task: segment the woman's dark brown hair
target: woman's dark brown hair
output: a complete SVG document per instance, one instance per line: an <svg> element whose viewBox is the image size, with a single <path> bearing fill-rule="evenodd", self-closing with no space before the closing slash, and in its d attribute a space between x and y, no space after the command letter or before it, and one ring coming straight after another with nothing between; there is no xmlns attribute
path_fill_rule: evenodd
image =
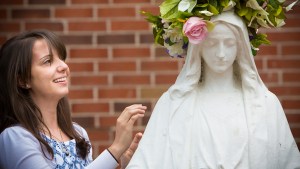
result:
<svg viewBox="0 0 300 169"><path fill-rule="evenodd" d="M53 151L44 139L40 136L40 127L45 127L50 132L43 120L39 107L34 103L29 94L30 90L23 86L31 80L31 73L32 49L35 41L39 39L45 39L48 44L50 55L52 54L54 49L58 54L61 60L65 60L67 55L65 46L58 36L51 32L46 30L37 30L23 33L11 38L2 45L0 52L0 133L7 128L16 125L20 125L33 134L39 141L42 147L45 147L53 158ZM57 109L58 124L64 133L65 133L71 138L76 140L76 147L79 154L83 159L87 156L90 148L90 144L75 130L71 119L71 115L67 98L65 97L58 102Z"/></svg>

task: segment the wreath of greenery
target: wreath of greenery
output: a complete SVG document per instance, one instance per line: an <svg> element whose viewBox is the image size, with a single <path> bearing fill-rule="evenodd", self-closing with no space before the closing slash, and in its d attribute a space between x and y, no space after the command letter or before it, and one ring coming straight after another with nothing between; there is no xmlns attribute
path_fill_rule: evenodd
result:
<svg viewBox="0 0 300 169"><path fill-rule="evenodd" d="M253 55L255 56L261 44L270 44L266 34L257 33L257 31L260 27L269 28L274 28L283 26L285 24L284 20L286 19L285 12L289 11L298 1L296 1L285 6L285 0L165 0L160 6L160 15L152 15L151 13L141 12L146 15L146 20L153 24L153 32L155 43L159 44L167 48L169 54L173 57L183 57L186 53L189 40L183 30L184 25L189 18L194 17L198 17L205 21L209 30L213 29L213 24L209 21L212 16L218 15L227 10L233 10L237 15L241 17L247 26L250 38L250 42Z"/></svg>

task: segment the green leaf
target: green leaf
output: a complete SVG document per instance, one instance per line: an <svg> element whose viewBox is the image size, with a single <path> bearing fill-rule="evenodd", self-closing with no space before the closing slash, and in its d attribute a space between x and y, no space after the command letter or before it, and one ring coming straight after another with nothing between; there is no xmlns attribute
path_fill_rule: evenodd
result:
<svg viewBox="0 0 300 169"><path fill-rule="evenodd" d="M188 10L188 12L191 12L194 8L196 6L197 2L196 0L192 0L190 4L190 6Z"/></svg>
<svg viewBox="0 0 300 169"><path fill-rule="evenodd" d="M154 24L161 23L161 18L158 16L152 15L151 13L143 11L141 11L142 14L146 16L146 18L145 19L149 22Z"/></svg>
<svg viewBox="0 0 300 169"><path fill-rule="evenodd" d="M252 9L248 9L247 13L246 13L245 17L249 22L251 20L253 12Z"/></svg>
<svg viewBox="0 0 300 169"><path fill-rule="evenodd" d="M253 56L256 56L257 55L257 51L253 49L251 49L252 51Z"/></svg>
<svg viewBox="0 0 300 169"><path fill-rule="evenodd" d="M282 7L280 6L279 6L275 14L274 15L274 16L278 16L282 11Z"/></svg>
<svg viewBox="0 0 300 169"><path fill-rule="evenodd" d="M205 21L207 20L203 21L207 24L206 25L208 31L212 31L214 29L215 25L215 24L209 21Z"/></svg>
<svg viewBox="0 0 300 169"><path fill-rule="evenodd" d="M274 24L272 25L275 25L276 27L276 23L274 15L270 15L272 14L268 15L269 20Z"/></svg>
<svg viewBox="0 0 300 169"><path fill-rule="evenodd" d="M216 7L218 6L218 1L216 0L208 0L208 3L213 6Z"/></svg>
<svg viewBox="0 0 300 169"><path fill-rule="evenodd" d="M160 6L160 11L162 18L169 19L175 18L174 17L178 11L178 5L181 0L167 0L163 2Z"/></svg>
<svg viewBox="0 0 300 169"><path fill-rule="evenodd" d="M260 46L262 44L270 44L270 42L271 41L267 40L267 35L265 34L257 34L251 41L252 46L256 48Z"/></svg>
<svg viewBox="0 0 300 169"><path fill-rule="evenodd" d="M201 7L202 8L203 7L204 8L208 6L210 4L206 3L204 4L197 4L196 7Z"/></svg>
<svg viewBox="0 0 300 169"><path fill-rule="evenodd" d="M228 5L229 1L230 0L221 0L221 2L220 2L222 7L226 7Z"/></svg>
<svg viewBox="0 0 300 169"><path fill-rule="evenodd" d="M164 46L164 40L162 36L163 32L164 33L163 29L161 29L153 28L153 32L154 38L155 43L159 44L163 46Z"/></svg>
<svg viewBox="0 0 300 169"><path fill-rule="evenodd" d="M278 9L280 4L281 3L277 1L279 0L269 0L269 4L275 9Z"/></svg>
<svg viewBox="0 0 300 169"><path fill-rule="evenodd" d="M208 10L214 14L214 15L218 15L219 13L219 12L214 6L209 4L208 6Z"/></svg>
<svg viewBox="0 0 300 169"><path fill-rule="evenodd" d="M236 13L240 16L245 16L248 12L248 8L244 6Z"/></svg>

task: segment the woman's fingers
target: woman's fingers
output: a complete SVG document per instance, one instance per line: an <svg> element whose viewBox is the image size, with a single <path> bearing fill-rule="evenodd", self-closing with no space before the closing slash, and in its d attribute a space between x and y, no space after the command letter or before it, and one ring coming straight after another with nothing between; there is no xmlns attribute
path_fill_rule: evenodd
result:
<svg viewBox="0 0 300 169"><path fill-rule="evenodd" d="M132 157L137 148L140 141L142 137L142 133L137 133L134 138L129 147L123 154L121 157L121 169L125 169Z"/></svg>
<svg viewBox="0 0 300 169"><path fill-rule="evenodd" d="M133 115L129 120L128 123L130 126L133 126L137 119L141 117L144 117L144 114L137 114Z"/></svg>
<svg viewBox="0 0 300 169"><path fill-rule="evenodd" d="M116 158L119 159L122 154L127 150L130 145L132 141L132 133L134 124L137 120L139 118L144 117L144 114L147 108L147 107L140 104L135 104L137 105L133 105L126 107L117 120L116 128L116 132L115 139L113 143L109 148L109 149Z"/></svg>
<svg viewBox="0 0 300 169"><path fill-rule="evenodd" d="M148 107L141 105L143 104L136 104L126 107L119 117L118 120L122 122L122 121L127 122L131 119L131 117L137 114L144 114L147 108Z"/></svg>

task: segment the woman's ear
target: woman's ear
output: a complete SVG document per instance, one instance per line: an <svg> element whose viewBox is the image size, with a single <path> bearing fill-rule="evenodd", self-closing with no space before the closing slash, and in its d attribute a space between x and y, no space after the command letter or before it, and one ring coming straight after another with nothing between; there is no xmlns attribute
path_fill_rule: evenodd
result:
<svg viewBox="0 0 300 169"><path fill-rule="evenodd" d="M23 81L19 79L18 80L18 86L24 89L28 89L32 87L28 84L28 83Z"/></svg>

